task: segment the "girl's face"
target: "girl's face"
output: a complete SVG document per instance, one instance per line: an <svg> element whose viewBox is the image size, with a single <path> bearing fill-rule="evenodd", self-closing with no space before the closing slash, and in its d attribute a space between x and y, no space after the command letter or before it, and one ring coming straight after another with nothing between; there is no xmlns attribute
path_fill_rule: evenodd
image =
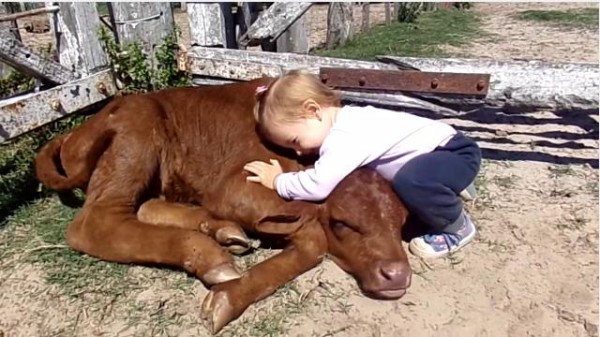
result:
<svg viewBox="0 0 600 337"><path fill-rule="evenodd" d="M270 127L271 141L280 146L293 149L300 156L314 154L318 152L325 138L328 134L331 127L325 120L310 116L308 116L294 121L275 123Z"/></svg>
<svg viewBox="0 0 600 337"><path fill-rule="evenodd" d="M303 106L302 117L292 121L271 121L268 126L271 141L280 146L293 149L300 156L304 155L317 154L332 125L332 120L326 116L327 111L321 109L321 107L313 101L309 100Z"/></svg>

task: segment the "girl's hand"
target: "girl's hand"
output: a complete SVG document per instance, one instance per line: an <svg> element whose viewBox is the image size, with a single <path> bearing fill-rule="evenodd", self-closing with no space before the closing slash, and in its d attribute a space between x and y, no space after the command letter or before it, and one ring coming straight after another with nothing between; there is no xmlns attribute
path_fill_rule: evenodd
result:
<svg viewBox="0 0 600 337"><path fill-rule="evenodd" d="M282 173L282 168L277 160L271 159L270 162L271 164L261 161L254 161L246 164L244 167L245 170L255 174L255 176L249 176L245 179L248 181L261 183L264 186L270 189L275 189L275 180L278 175Z"/></svg>

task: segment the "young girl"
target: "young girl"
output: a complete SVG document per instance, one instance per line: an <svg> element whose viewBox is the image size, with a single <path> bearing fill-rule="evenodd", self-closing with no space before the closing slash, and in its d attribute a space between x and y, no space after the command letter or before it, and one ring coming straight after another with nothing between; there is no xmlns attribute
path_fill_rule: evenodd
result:
<svg viewBox="0 0 600 337"><path fill-rule="evenodd" d="M474 197L473 182L480 168L481 152L476 143L445 123L405 113L372 107L341 106L340 94L320 82L316 76L300 70L294 70L277 79L267 87L258 87L255 115L261 131L266 138L277 145L293 149L300 155L319 153L319 158L312 168L303 171L283 173L278 163L273 160L269 163L257 161L246 164L244 168L255 175L247 177L248 181L258 182L271 189L275 189L282 198L313 201L325 199L342 179L359 167L366 165L373 168L391 182L394 190L411 213L430 226L429 234L412 239L408 247L413 254L423 257L442 257L461 248L472 240L476 232L475 226L465 211L459 196Z"/></svg>

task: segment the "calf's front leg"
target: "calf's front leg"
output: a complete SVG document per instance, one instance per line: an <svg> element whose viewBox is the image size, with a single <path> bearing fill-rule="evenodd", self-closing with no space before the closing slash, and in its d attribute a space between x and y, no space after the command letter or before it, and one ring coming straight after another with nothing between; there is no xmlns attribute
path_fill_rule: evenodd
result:
<svg viewBox="0 0 600 337"><path fill-rule="evenodd" d="M326 252L327 247L326 238L319 222L315 219L311 219L301 225L300 229L289 235L290 243L282 252L252 267L240 278L213 286L203 302L202 308L203 316L207 321L212 332L216 333L228 323L237 318L252 304L272 294L280 287L319 264ZM279 228L294 227L293 224L282 223Z"/></svg>
<svg viewBox="0 0 600 337"><path fill-rule="evenodd" d="M216 219L203 207L179 203L171 202L156 198L148 200L141 205L137 213L138 220L151 224L162 226L167 226L199 231L213 238L228 251L235 254L242 254L251 248L256 247L256 243L252 242L246 235L242 228L235 222L226 220Z"/></svg>

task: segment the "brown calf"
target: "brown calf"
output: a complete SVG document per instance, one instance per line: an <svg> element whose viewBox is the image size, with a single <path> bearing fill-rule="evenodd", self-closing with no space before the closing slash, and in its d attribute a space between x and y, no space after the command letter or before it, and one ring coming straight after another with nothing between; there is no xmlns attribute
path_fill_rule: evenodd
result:
<svg viewBox="0 0 600 337"><path fill-rule="evenodd" d="M256 134L252 110L255 88L270 79L260 79L250 82L218 86L170 89L143 95L134 95L116 99L74 131L56 138L41 149L36 159L37 176L47 187L58 190L85 188L86 201L67 231L67 243L74 249L105 260L126 263L155 263L180 267L193 274L212 289L202 305L214 333L240 315L251 304L273 293L277 288L318 264L326 252L342 268L356 278L361 289L372 298L401 298L410 284L411 272L402 246L400 230L406 219L407 212L384 179L369 168L359 169L344 180L323 204L283 200L272 191L244 179L249 175L242 167L249 161L277 158L286 172L303 167L291 155L265 145ZM250 246L245 233L251 233L261 239L284 238L288 243L282 252L239 274L228 251L240 253Z"/></svg>

